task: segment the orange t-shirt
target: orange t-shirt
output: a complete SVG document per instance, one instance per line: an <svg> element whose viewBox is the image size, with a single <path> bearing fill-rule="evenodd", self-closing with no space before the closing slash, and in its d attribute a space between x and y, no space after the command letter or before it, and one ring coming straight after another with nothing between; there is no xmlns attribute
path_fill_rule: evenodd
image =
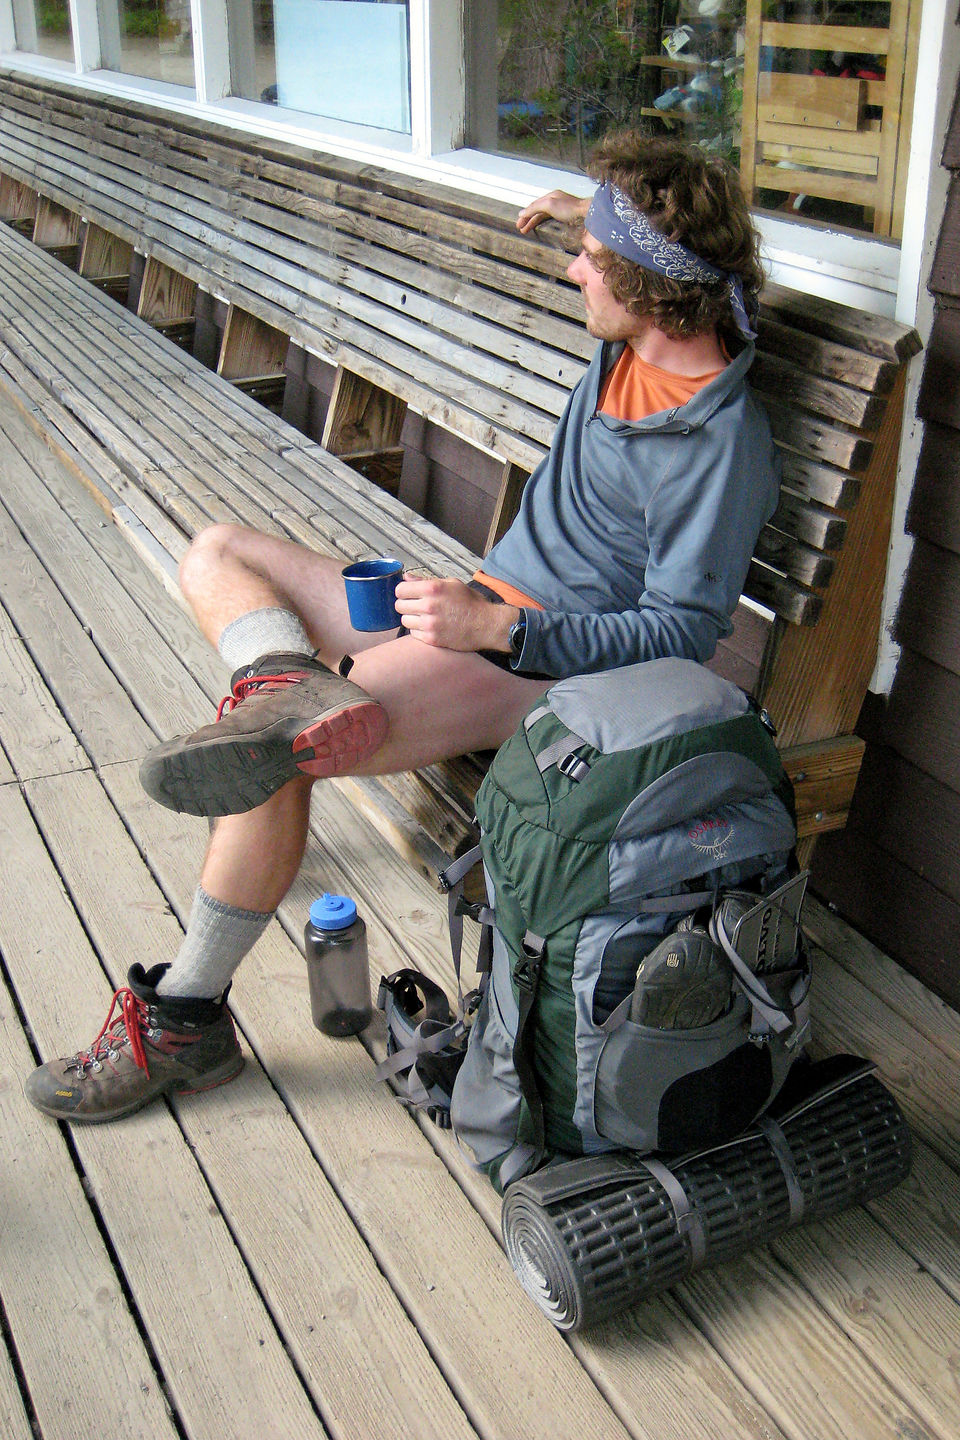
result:
<svg viewBox="0 0 960 1440"><path fill-rule="evenodd" d="M721 368L696 376L682 376L661 369L640 358L629 344L603 382L599 405L600 412L616 419L635 421L685 404L701 389L721 373Z"/></svg>
<svg viewBox="0 0 960 1440"><path fill-rule="evenodd" d="M677 375L654 366L640 358L628 344L602 384L598 410L616 420L637 421L685 404L700 390L721 373L721 369L690 377ZM541 605L507 582L488 575L480 568L472 577L495 592L509 605L542 609Z"/></svg>

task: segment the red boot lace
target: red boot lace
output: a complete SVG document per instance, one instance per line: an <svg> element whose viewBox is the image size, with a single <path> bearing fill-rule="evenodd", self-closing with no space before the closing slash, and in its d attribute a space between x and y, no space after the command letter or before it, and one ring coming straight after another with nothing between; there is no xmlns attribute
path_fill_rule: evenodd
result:
<svg viewBox="0 0 960 1440"><path fill-rule="evenodd" d="M76 1055L71 1062L81 1077L88 1065L99 1065L102 1059L129 1041L132 1056L137 1066L150 1075L143 1040L142 1030L147 1014L147 1006L128 987L122 987L115 992L107 1017L101 1030L89 1049ZM118 1006L120 1012L114 1019L114 1013Z"/></svg>
<svg viewBox="0 0 960 1440"><path fill-rule="evenodd" d="M232 693L221 700L217 713L217 721L245 700L252 693L263 687L276 688L301 683L304 677L303 672L272 675L262 675L238 680L233 687Z"/></svg>

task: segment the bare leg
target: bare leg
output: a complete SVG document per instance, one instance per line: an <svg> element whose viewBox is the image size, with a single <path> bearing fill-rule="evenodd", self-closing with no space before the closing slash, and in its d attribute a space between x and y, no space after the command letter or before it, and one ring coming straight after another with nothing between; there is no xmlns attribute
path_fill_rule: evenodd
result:
<svg viewBox="0 0 960 1440"><path fill-rule="evenodd" d="M279 606L299 615L325 663L334 666L345 652L357 656L351 677L386 708L390 723L386 742L356 772L381 774L410 769L473 750L496 748L512 733L524 713L549 682L528 680L494 666L478 656L429 647L414 638L355 632L349 623L338 562L315 555L303 547L233 527L216 526L202 533L185 559L182 575L183 588L207 637L214 644L227 623L252 609ZM209 895L238 908L263 911L276 907L297 874L307 838L310 779L288 783L258 809L218 820L200 882Z"/></svg>
<svg viewBox="0 0 960 1440"><path fill-rule="evenodd" d="M275 910L291 886L300 868L307 839L312 778L306 776L285 785L263 805L242 815L224 817L216 821L208 845L200 880L203 890L213 898L238 909L264 913Z"/></svg>
<svg viewBox="0 0 960 1440"><path fill-rule="evenodd" d="M56 1118L106 1120L131 1112L168 1090L195 1090L226 1082L238 1074L244 1059L220 994L295 878L306 846L312 778L294 769L294 776L254 809L218 820L211 836L187 935L173 964L131 970L122 1014L89 1062L60 1058L40 1067L27 1082L26 1093L32 1104ZM227 624L258 609L286 609L298 617L324 662L332 669L344 653L357 656L355 670L365 705L390 719L385 738L357 769L367 774L406 769L468 750L500 745L547 683L521 679L476 656L431 647L414 638L357 634L349 624L338 563L296 546L232 527L217 526L197 538L182 566L182 586L208 639L215 645ZM308 686L298 673L294 684Z"/></svg>
<svg viewBox="0 0 960 1440"><path fill-rule="evenodd" d="M208 641L215 647L225 627L237 617L259 609L274 608L287 609L300 617L323 662L333 668L344 654L354 654L383 640L384 635L359 633L350 626L339 560L317 554L300 545L236 526L215 524L199 534L184 557L180 569L180 585Z"/></svg>

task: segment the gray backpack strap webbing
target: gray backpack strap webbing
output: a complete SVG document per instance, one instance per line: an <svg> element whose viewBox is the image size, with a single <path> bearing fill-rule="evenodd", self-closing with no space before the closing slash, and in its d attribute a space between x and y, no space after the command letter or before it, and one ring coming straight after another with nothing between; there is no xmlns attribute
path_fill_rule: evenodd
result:
<svg viewBox="0 0 960 1440"><path fill-rule="evenodd" d="M381 980L377 1003L384 1015L388 1032L388 1055L376 1068L377 1080L393 1082L401 1103L426 1111L436 1123L446 1127L449 1123L450 1090L443 1069L420 1067L432 1055L441 1060L463 1053L469 1028L462 1018L452 1019L447 995L430 978L415 970L405 969Z"/></svg>
<svg viewBox="0 0 960 1440"><path fill-rule="evenodd" d="M546 945L542 937L527 929L523 937L521 957L514 966L513 977L517 987L518 1019L513 1048L513 1062L522 1095L529 1112L533 1129L531 1140L535 1164L539 1164L546 1153L544 1109L537 1082L533 1053L533 1034L530 1022L537 995Z"/></svg>
<svg viewBox="0 0 960 1440"><path fill-rule="evenodd" d="M692 1268L696 1269L702 1264L706 1255L707 1243L703 1220L692 1203L681 1181L663 1162L647 1156L637 1158L637 1164L649 1171L666 1192L675 1216L678 1231L687 1237L690 1247Z"/></svg>
<svg viewBox="0 0 960 1440"><path fill-rule="evenodd" d="M732 944L722 924L710 924L710 934L721 946L734 969L736 981L753 1006L754 1018L752 1033L761 1038L773 1031L782 1037L787 1048L794 1049L805 1041L809 1032L809 977L801 972L790 991L790 1011L779 1004L762 981L743 960Z"/></svg>
<svg viewBox="0 0 960 1440"><path fill-rule="evenodd" d="M523 720L523 724L524 730L528 732L536 722L554 712L550 706L542 703L529 711Z"/></svg>
<svg viewBox="0 0 960 1440"><path fill-rule="evenodd" d="M768 1115L761 1115L755 1123L769 1144L782 1170L787 1190L789 1205L789 1226L798 1225L803 1218L805 1209L804 1195L794 1156L786 1136L780 1125Z"/></svg>
<svg viewBox="0 0 960 1440"><path fill-rule="evenodd" d="M591 769L587 762L577 756L576 752L588 742L571 732L562 738L545 747L535 757L538 770L543 774L555 764L570 778L579 779Z"/></svg>
<svg viewBox="0 0 960 1440"><path fill-rule="evenodd" d="M666 914L693 911L715 900L715 891L700 891L698 892L679 892L673 895L650 897L643 900L637 908L639 912L660 913Z"/></svg>
<svg viewBox="0 0 960 1440"><path fill-rule="evenodd" d="M568 729L566 734L534 755L539 772L544 773L555 764L570 779L579 780L589 772L590 767L588 763L576 755L577 751L588 743L583 737ZM529 734L530 729L542 718L554 713L548 705L542 704L533 709L524 717L523 724L525 731Z"/></svg>
<svg viewBox="0 0 960 1440"><path fill-rule="evenodd" d="M451 862L438 876L441 887L447 894L448 918L452 957L458 988L458 1018L464 1019L464 1001L461 979L463 932L463 914L467 913L483 927L477 965L478 972L482 974L489 972L492 949L492 927L495 922L495 914L491 908L479 905L465 908L463 901L463 883L466 876L482 859L482 847L478 844Z"/></svg>

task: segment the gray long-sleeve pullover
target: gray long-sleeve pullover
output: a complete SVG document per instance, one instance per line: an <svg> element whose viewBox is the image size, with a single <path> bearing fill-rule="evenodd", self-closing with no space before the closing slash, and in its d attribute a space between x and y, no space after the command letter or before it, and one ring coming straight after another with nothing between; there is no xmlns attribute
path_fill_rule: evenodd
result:
<svg viewBox="0 0 960 1440"><path fill-rule="evenodd" d="M601 381L621 353L622 345L601 344L563 412L550 451L529 479L516 521L483 560L483 572L509 582L545 608L525 607L526 639L515 668L558 677L613 668L667 655L707 661L730 628L758 534L777 506L780 470L765 414L744 381L755 351L751 344L685 405L632 423L597 413Z"/></svg>

